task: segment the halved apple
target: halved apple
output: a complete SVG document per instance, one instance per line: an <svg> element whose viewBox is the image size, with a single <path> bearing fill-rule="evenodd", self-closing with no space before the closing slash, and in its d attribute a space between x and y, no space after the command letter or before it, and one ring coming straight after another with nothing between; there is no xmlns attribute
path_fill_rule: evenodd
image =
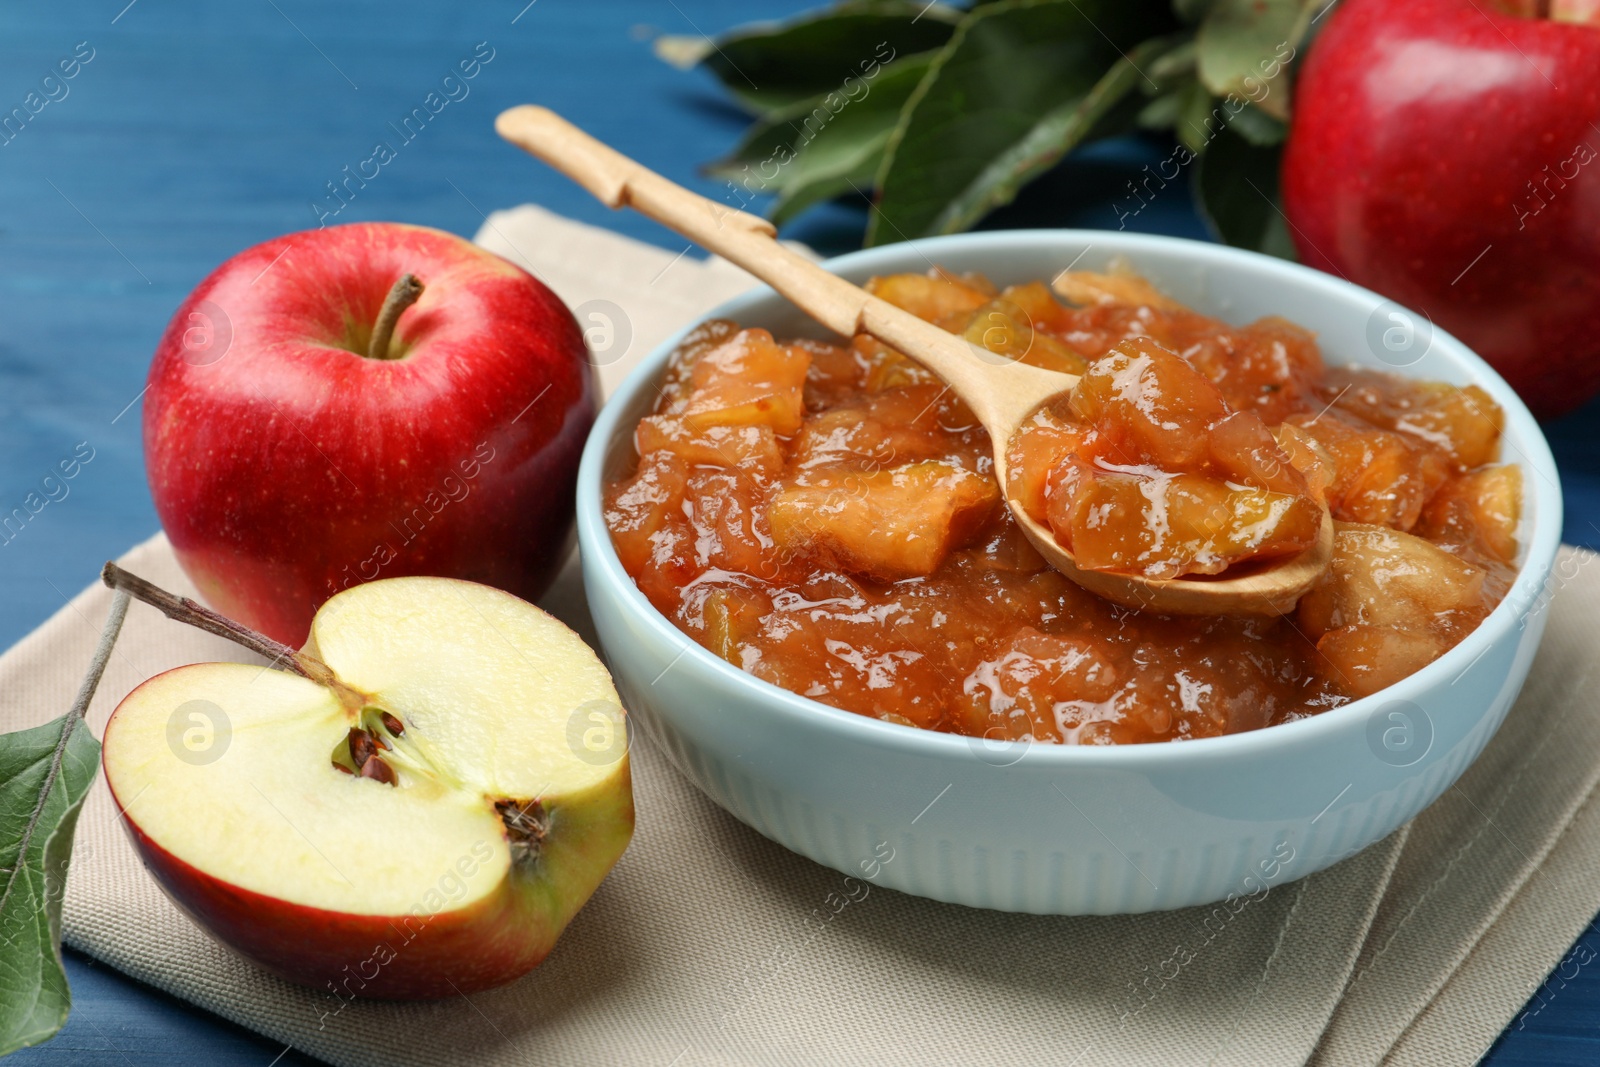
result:
<svg viewBox="0 0 1600 1067"><path fill-rule="evenodd" d="M144 862L176 903L217 939L281 977L338 995L416 999L472 992L513 980L540 963L625 849L635 824L624 713L606 668L573 631L541 610L497 589L453 579L408 576L357 586L334 597L317 612L304 654L329 666L337 682L327 686L286 671L228 663L195 664L168 671L140 685L119 704L106 729L103 762L109 785Z"/></svg>

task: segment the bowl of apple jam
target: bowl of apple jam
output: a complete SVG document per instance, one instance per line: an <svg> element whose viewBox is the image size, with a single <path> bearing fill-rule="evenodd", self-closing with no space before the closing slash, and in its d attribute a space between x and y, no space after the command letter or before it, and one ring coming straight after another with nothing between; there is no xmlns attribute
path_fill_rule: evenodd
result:
<svg viewBox="0 0 1600 1067"><path fill-rule="evenodd" d="M1308 875L1384 837L1440 794L1482 749L1514 699L1537 644L1560 525L1560 497L1549 449L1520 401L1480 359L1420 316L1337 279L1268 257L1180 239L1038 230L941 238L843 256L826 265L880 297L969 340L988 354L1078 376L1075 386L1024 422L1007 447L1007 487L997 483L990 437L937 377L873 338L829 336L769 289L742 295L649 356L607 404L585 451L578 502L585 583L601 640L634 719L682 772L731 813L787 847L846 873L935 899L1009 910L1069 914L1155 910L1252 894L1269 866L1278 882ZM1087 568L1166 579L1245 574L1313 546L1325 507L1334 519L1334 553L1324 577L1285 615L1166 616L1101 599L1048 567L1005 506L1007 492Z"/></svg>

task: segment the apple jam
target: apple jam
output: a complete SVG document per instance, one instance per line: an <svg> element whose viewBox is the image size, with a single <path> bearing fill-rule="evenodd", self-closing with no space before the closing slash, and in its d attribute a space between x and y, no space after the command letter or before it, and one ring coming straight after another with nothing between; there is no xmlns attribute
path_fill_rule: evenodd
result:
<svg viewBox="0 0 1600 1067"><path fill-rule="evenodd" d="M604 514L622 564L651 602L694 640L752 675L835 707L907 725L970 735L1060 743L1133 743L1231 734L1311 715L1380 689L1437 658L1473 629L1503 596L1513 576L1521 486L1517 467L1496 464L1502 415L1484 391L1324 365L1313 334L1276 317L1236 327L1178 305L1135 275L1078 273L1001 290L982 277L936 272L875 278L867 287L881 297L1001 355L1083 376L1069 398L1038 414L1007 450L1010 485L1020 501L1087 565L1161 576L1205 574L1298 551L1314 542L1324 500L1337 521L1333 565L1289 617L1166 617L1100 600L1050 568L1021 534L997 485L989 436L933 375L874 339L776 342L768 332L713 320L695 330L674 354L653 410L636 428L637 466L608 487Z"/></svg>
<svg viewBox="0 0 1600 1067"><path fill-rule="evenodd" d="M1217 574L1234 565L1294 555L1314 546L1321 527L1320 497L1307 480L1320 463L1313 448L1287 426L1281 444L1255 411L1230 409L1221 390L1184 359L1147 337L1124 339L1091 364L1067 397L1041 410L1011 438L1007 448L1007 485L1029 516L1046 525L1082 568L1169 579L1188 574Z"/></svg>

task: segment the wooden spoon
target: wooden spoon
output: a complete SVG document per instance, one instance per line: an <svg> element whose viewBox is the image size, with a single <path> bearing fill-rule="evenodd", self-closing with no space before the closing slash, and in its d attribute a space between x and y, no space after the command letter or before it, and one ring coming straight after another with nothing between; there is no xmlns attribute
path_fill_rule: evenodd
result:
<svg viewBox="0 0 1600 1067"><path fill-rule="evenodd" d="M546 108L527 104L504 111L495 122L499 135L570 177L611 208L632 207L754 274L821 324L846 338L863 332L902 352L940 377L986 428L994 444L995 476L1003 490L1007 485L1006 444L1023 421L1047 401L1073 388L1078 376L1037 368L996 355L872 295L779 244L772 223L691 193L603 144ZM1302 553L1260 567L1243 566L1244 574L1161 579L1078 568L1071 552L1058 543L1051 529L1031 518L1008 493L1007 502L1025 534L1047 561L1076 583L1101 596L1132 607L1173 614L1287 613L1326 570L1332 553L1333 526L1325 506L1318 542Z"/></svg>

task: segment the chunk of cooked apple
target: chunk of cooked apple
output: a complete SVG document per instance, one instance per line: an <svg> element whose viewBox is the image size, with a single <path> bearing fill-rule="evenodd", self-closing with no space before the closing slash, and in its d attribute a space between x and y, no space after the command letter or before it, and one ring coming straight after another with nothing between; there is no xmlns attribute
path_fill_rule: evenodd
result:
<svg viewBox="0 0 1600 1067"><path fill-rule="evenodd" d="M1032 282L1032 286L1012 287L976 311L963 335L970 342L989 351L1026 364L1065 373L1082 374L1088 365L1085 358L1046 330L1047 324L1061 325L1066 313L1041 284Z"/></svg>
<svg viewBox="0 0 1600 1067"><path fill-rule="evenodd" d="M1427 500L1441 487L1451 472L1445 452L1419 437L1376 427L1335 410L1313 415L1303 414L1290 417L1287 423L1312 439L1328 461L1326 495L1333 517L1345 522L1386 526L1407 532L1415 525Z"/></svg>
<svg viewBox="0 0 1600 1067"><path fill-rule="evenodd" d="M954 332L959 332L965 328L976 311L996 295L995 287L981 276L961 276L936 268L924 274L904 273L873 277L864 286L867 292L914 315Z"/></svg>
<svg viewBox="0 0 1600 1067"><path fill-rule="evenodd" d="M1414 380L1383 372L1348 367L1329 369L1323 388L1336 394L1335 406L1377 427L1415 436L1446 453L1457 470L1468 470L1492 462L1496 457L1505 414L1485 390L1476 385L1460 386L1443 382Z"/></svg>
<svg viewBox="0 0 1600 1067"><path fill-rule="evenodd" d="M1497 600L1485 588L1486 571L1415 535L1384 527L1337 522L1332 561L1325 579L1302 598L1297 609L1297 623L1316 645L1324 667L1353 695L1366 696L1423 667L1455 644L1482 621Z"/></svg>
<svg viewBox="0 0 1600 1067"><path fill-rule="evenodd" d="M1254 411L1230 411L1218 388L1180 357L1145 337L1126 340L1091 365L1065 400L1037 411L1007 445L1007 483L1013 497L1030 517L1047 524L1081 568L1171 579L1186 574L1216 574L1241 561L1296 555L1316 542L1323 513L1300 468Z"/></svg>
<svg viewBox="0 0 1600 1067"><path fill-rule="evenodd" d="M1514 563L1518 548L1515 536L1521 513L1522 485L1521 468L1508 464L1485 467L1450 480L1425 505L1415 532L1433 542L1459 550L1470 559L1490 560L1505 564Z"/></svg>
<svg viewBox="0 0 1600 1067"><path fill-rule="evenodd" d="M1084 480L1075 493L1054 495L1047 513L1053 530L1067 530L1077 564L1088 569L1140 574L1161 580L1187 574L1218 574L1240 559L1269 559L1299 553L1317 538L1322 513L1307 497L1236 485L1197 475L1142 472L1098 473Z"/></svg>
<svg viewBox="0 0 1600 1067"><path fill-rule="evenodd" d="M1057 275L1051 286L1058 294L1073 304L1083 306L1117 306L1148 307L1163 311L1187 311L1185 307L1164 294L1148 280L1130 269L1121 269L1111 272L1065 271Z"/></svg>
<svg viewBox="0 0 1600 1067"><path fill-rule="evenodd" d="M674 452L688 465L741 469L765 476L775 475L782 466L783 455L771 426L762 424L724 425L692 424L683 417L653 415L642 418L635 430L635 448L643 458L654 452Z"/></svg>
<svg viewBox="0 0 1600 1067"><path fill-rule="evenodd" d="M682 416L684 423L696 430L720 427L766 426L779 435L791 435L799 429L804 415L803 391L811 356L801 347L777 344L766 329L745 329L700 353L689 371L689 392Z"/></svg>
<svg viewBox="0 0 1600 1067"><path fill-rule="evenodd" d="M784 485L773 497L769 509L772 535L781 553L884 581L932 574L954 548L960 547L984 526L1001 502L995 480L945 461L929 460L884 470L828 470L801 484Z"/></svg>

